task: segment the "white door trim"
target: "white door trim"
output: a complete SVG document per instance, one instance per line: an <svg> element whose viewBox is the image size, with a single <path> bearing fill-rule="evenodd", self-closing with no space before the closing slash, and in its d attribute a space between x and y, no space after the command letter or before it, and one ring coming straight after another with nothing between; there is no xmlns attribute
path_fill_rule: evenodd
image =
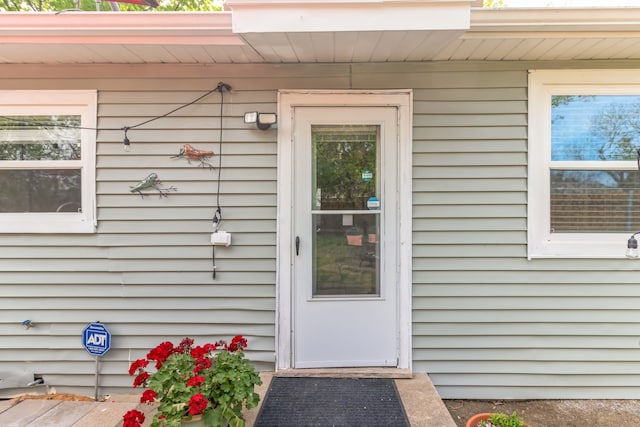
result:
<svg viewBox="0 0 640 427"><path fill-rule="evenodd" d="M289 369L293 367L292 350L293 300L292 289L292 258L294 247L292 226L293 222L293 125L294 121L293 112L295 107L366 106L396 106L399 112L398 135L398 160L399 240L397 245L398 257L397 285L398 317L398 336L399 356L397 368L410 370L412 366L411 354L412 338L411 307L412 227L411 223L412 203L412 105L412 90L386 90L374 91L352 90L280 90L278 96L278 148L277 197L277 254L276 299L276 370Z"/></svg>

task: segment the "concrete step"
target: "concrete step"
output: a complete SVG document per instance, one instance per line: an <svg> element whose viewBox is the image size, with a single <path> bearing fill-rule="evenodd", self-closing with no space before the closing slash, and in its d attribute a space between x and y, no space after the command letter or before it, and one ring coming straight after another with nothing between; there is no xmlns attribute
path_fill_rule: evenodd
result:
<svg viewBox="0 0 640 427"><path fill-rule="evenodd" d="M153 406L139 403L139 394L112 396L105 402L27 399L21 401L9 400L0 400L0 426L5 427L117 427L121 425L122 417L129 409L138 409L146 414L145 426L149 426L154 414ZM395 379L396 385L412 427L457 427L427 374L415 374L410 378ZM255 390L263 401L274 373L262 373L260 375L264 383ZM259 411L259 407L245 412L246 426L253 427Z"/></svg>

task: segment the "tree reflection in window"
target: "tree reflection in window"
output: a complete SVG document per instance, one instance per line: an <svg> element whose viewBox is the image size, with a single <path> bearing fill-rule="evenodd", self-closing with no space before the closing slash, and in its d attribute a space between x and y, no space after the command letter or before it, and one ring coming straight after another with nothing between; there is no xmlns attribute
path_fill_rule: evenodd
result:
<svg viewBox="0 0 640 427"><path fill-rule="evenodd" d="M640 227L640 180L636 164L640 142L640 95L557 95L552 97L551 158L551 232L630 232ZM628 162L614 165L610 162Z"/></svg>

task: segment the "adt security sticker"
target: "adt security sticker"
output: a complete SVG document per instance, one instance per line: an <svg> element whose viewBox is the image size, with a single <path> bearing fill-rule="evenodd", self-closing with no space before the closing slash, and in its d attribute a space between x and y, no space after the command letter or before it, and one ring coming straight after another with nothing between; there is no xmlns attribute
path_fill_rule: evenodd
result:
<svg viewBox="0 0 640 427"><path fill-rule="evenodd" d="M364 182L370 182L373 178L373 172L370 170L364 170L361 175Z"/></svg>
<svg viewBox="0 0 640 427"><path fill-rule="evenodd" d="M380 202L378 198L376 197L372 197L367 200L367 208L370 210L379 209L380 207Z"/></svg>

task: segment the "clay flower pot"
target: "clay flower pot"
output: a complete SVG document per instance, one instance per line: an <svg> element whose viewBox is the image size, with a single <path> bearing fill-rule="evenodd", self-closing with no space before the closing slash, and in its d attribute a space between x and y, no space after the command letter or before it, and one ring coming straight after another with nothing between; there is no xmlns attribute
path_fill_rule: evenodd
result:
<svg viewBox="0 0 640 427"><path fill-rule="evenodd" d="M203 427L207 426L205 425L201 415L197 415L192 417L191 420L187 420L183 418L181 422L181 426L186 427Z"/></svg>
<svg viewBox="0 0 640 427"><path fill-rule="evenodd" d="M466 424L466 427L477 427L477 424L483 421L487 421L492 414L490 413L478 413L469 418Z"/></svg>

